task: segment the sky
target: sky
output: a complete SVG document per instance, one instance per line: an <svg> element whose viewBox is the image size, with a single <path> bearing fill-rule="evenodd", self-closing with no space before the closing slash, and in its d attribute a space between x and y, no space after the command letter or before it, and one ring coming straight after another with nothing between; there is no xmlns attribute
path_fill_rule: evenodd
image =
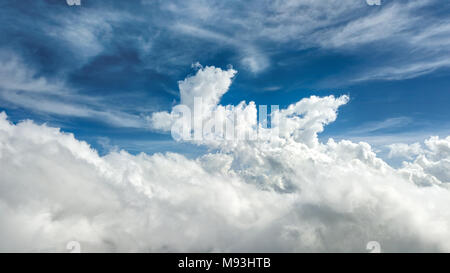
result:
<svg viewBox="0 0 450 273"><path fill-rule="evenodd" d="M30 207L0 230L0 238L7 238L16 225L33 221L41 225L41 230L23 230L24 237L10 239L0 250L59 251L69 239L79 239L93 251L365 251L364 242L378 236L389 251L450 251L450 244L440 242L442 238L450 238L448 217L436 207L450 207L449 183L450 126L450 2L438 0L382 0L380 5L368 5L365 0L187 1L103 1L81 0L81 5L70 6L64 0L3 1L0 5L0 153L3 192L0 196L0 206L8 216L28 195L27 184L35 180L37 196L28 203ZM175 141L170 133L176 105L186 104L195 94L210 98L209 114L245 112L247 130L254 130L258 105L279 105L278 115L288 121L280 139L270 140L270 144L214 141ZM123 229L124 224L111 219L117 210L130 225L130 230ZM344 242L349 231L348 226L360 241ZM72 203L62 197L78 187ZM245 236L244 243L228 236L231 232ZM394 240L407 223L412 225L405 234ZM183 225L191 229L180 235L175 227ZM204 186L202 176L218 183ZM224 191L217 204L209 199ZM208 212L200 216L192 212L203 208ZM354 197L354 203L345 204L346 196ZM58 184L55 177L65 176L63 184ZM146 225L143 218L161 225ZM207 122L207 116L195 116L202 121ZM184 175L171 174L170 167ZM290 236L297 238L292 243L285 240ZM149 243L136 243L146 237ZM272 238L266 242L259 240L267 236ZM161 236L154 239L149 231ZM258 230L253 237L249 230Z"/></svg>
<svg viewBox="0 0 450 273"><path fill-rule="evenodd" d="M442 1L385 1L379 6L370 6L364 1L268 1L264 2L180 1L85 1L79 6L70 6L64 1L8 1L2 4L0 60L2 64L0 108L14 121L29 119L63 128L104 152L113 146L135 152L159 152L161 145L172 139L148 129L145 117L156 111L167 110L179 99L177 82L196 72L191 65L197 63L225 68L231 64L238 72L229 91L222 99L222 104L236 104L243 100L254 101L258 105L286 105L312 95L349 95L352 101L340 110L340 118L320 137L364 140L382 149L388 143L421 141L430 135L447 136L450 128L448 121L450 97L448 15L450 4ZM173 150L190 152L197 148L168 144Z"/></svg>

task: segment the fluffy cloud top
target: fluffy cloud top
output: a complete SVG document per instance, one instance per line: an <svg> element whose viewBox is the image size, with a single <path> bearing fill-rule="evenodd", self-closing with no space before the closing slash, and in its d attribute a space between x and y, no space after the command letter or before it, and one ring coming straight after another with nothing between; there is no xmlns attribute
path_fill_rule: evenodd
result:
<svg viewBox="0 0 450 273"><path fill-rule="evenodd" d="M186 126L191 134L195 134L195 124L200 123L204 129L200 138L194 138L194 142L220 148L233 148L250 144L241 140L248 139L253 140L259 137L273 145L293 141L301 142L311 146L318 145L317 134L323 131L325 125L336 120L338 107L348 102L348 96L342 96L338 98L331 96L321 98L314 96L304 99L281 110L275 108L270 112L271 126L269 127L258 124L258 111L254 102L240 102L237 106L229 105L224 106L219 104L220 99L228 90L236 71L231 68L227 70L208 66L204 68L198 64L199 69L196 74L179 82L180 98L180 104L175 106L171 112L155 112L150 119L151 127L173 133L174 126ZM176 110L180 106L185 106L190 110L187 119ZM232 124L232 131L222 132L228 124ZM201 98L202 106L194 102ZM231 133L232 137L226 137ZM256 144L262 144L259 140Z"/></svg>
<svg viewBox="0 0 450 273"><path fill-rule="evenodd" d="M174 153L148 155L143 153L135 156L124 151L114 152L101 156L86 143L58 129L25 121L15 124L8 121L5 113L0 114L0 217L0 251L65 251L66 243L72 240L80 241L83 251L223 251L365 251L367 241L379 241L383 251L450 251L450 195L448 185L450 174L450 138L430 138L413 161L407 162L399 169L393 168L379 158L367 143L355 143L345 140L338 142L331 139L326 143L318 142L317 135L328 123L336 120L338 107L346 103L348 97L312 97L275 112L287 121L277 137L252 141L234 141L231 146L227 141L200 142L221 149L191 160ZM254 103L225 106L217 104L228 88L236 71L207 67L199 70L196 75L181 82L182 102L189 103L189 96L200 93L207 96L213 111L244 111L250 109L249 120L243 127L253 129L256 116Z"/></svg>
<svg viewBox="0 0 450 273"><path fill-rule="evenodd" d="M179 82L180 96L181 104L185 105L192 108L194 107L194 97L202 97L204 102L208 107L212 107L218 104L221 98L228 90L231 84L231 80L237 72L237 71L231 68L225 71L219 68L208 66L204 68L199 64L196 65L200 68L194 76L189 77L184 80Z"/></svg>

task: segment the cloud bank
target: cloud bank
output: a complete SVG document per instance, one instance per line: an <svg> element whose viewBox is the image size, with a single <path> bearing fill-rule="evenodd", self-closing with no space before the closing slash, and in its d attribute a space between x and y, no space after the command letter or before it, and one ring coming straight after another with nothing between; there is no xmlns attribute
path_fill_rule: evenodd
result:
<svg viewBox="0 0 450 273"><path fill-rule="evenodd" d="M279 128L280 136L252 141L202 141L197 143L218 149L191 160L177 153L132 155L122 150L101 156L85 142L77 140L74 136L43 124L39 125L29 120L14 124L9 122L4 112L0 116L0 251L66 251L66 243L73 240L80 241L83 251L124 252L166 252L189 251L220 252L285 252L322 251L365 252L366 242L379 241L383 251L450 251L450 195L448 187L450 180L450 137L443 139L432 137L413 150L397 145L397 151L405 151L409 160L396 170L380 159L367 143L329 140L325 143L319 141L316 135L324 130L324 126L337 118L338 108L348 102L348 97L317 97L313 96L274 112L287 122ZM209 111L249 111L242 130L255 130L256 107L253 102L223 106L218 103L231 84L236 71L202 66L196 74L179 83L182 103L188 103L194 94L208 95ZM171 116L170 112L161 112L151 119L154 128L159 115Z"/></svg>

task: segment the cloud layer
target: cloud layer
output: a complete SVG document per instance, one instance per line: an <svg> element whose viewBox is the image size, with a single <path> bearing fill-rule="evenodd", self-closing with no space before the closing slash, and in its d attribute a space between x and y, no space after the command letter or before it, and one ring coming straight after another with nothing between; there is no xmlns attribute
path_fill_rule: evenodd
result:
<svg viewBox="0 0 450 273"><path fill-rule="evenodd" d="M5 113L0 114L0 238L0 251L65 251L66 243L73 240L80 241L83 251L161 251L198 251L215 252L248 251L347 251L365 252L366 243L374 240L380 242L383 251L450 251L450 195L448 187L450 180L450 137L443 139L432 137L421 146L405 153L411 160L397 170L378 158L368 143L330 140L324 144L319 141L316 135L324 130L324 126L336 119L338 108L348 102L348 97L318 97L312 96L273 113L286 121L277 137L252 141L202 141L197 143L219 149L191 160L177 153L131 155L125 151L114 152L101 156L86 143L58 129L25 121L15 124L8 121ZM242 130L255 129L256 107L253 102L224 106L218 104L221 96L227 91L236 72L232 69L224 70L213 67L206 67L179 83L183 102L188 102L191 95L209 94L210 111L234 111L251 109Z"/></svg>

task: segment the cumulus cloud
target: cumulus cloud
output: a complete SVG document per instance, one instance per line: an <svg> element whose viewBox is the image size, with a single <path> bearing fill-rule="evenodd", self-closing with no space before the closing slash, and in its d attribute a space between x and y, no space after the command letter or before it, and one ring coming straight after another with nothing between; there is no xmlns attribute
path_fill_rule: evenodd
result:
<svg viewBox="0 0 450 273"><path fill-rule="evenodd" d="M202 67L199 63L192 65L198 69L194 76L190 76L183 80L178 82L180 95L180 105L188 107L192 115L189 120L189 124L196 119L205 124L206 119L210 118L213 113L217 111L217 107L222 95L226 93L231 84L233 76L238 72L232 68L225 70L211 66ZM181 118L176 111L176 105L171 113L165 112L154 112L150 118L151 126L154 128L169 131L174 123ZM195 99L200 97L202 106L196 108Z"/></svg>
<svg viewBox="0 0 450 273"><path fill-rule="evenodd" d="M200 64L196 64L200 67L195 76L189 77L184 80L179 82L180 96L181 104L185 105L192 108L194 107L194 97L202 97L205 105L206 103L206 111L210 111L210 108L218 104L221 98L228 90L231 84L231 78L238 72L231 68L225 71L219 68L209 66L202 68Z"/></svg>
<svg viewBox="0 0 450 273"><path fill-rule="evenodd" d="M241 145L243 139L262 138L273 143L282 143L292 140L305 143L310 146L318 145L317 134L323 131L325 125L335 120L337 116L336 112L338 107L348 102L348 96L342 96L338 98L331 96L321 98L314 96L304 99L281 110L274 108L270 114L271 120L270 129L258 123L257 107L252 100L247 104L244 100L237 105L228 105L224 106L219 104L220 98L228 89L236 72L233 68L226 70L210 66L204 67L197 65L199 69L196 74L179 82L180 98L180 104L175 106L172 112L155 112L150 119L152 128L168 131L180 124L186 126L189 132L194 134L192 141L202 144L229 148ZM176 111L179 106L187 107L191 116L187 118ZM212 130L203 130L201 137L196 137L195 123L200 123L203 129L207 128ZM223 131L230 123L232 130ZM197 105L195 100L200 101Z"/></svg>
<svg viewBox="0 0 450 273"><path fill-rule="evenodd" d="M395 143L388 145L388 146L390 150L388 156L389 158L398 157L402 157L411 160L415 156L422 153L422 149L420 144L418 143L409 144L401 143Z"/></svg>
<svg viewBox="0 0 450 273"><path fill-rule="evenodd" d="M391 145L390 155L394 156L395 155L402 156L410 160L403 163L403 167L399 170L412 181L418 184L423 185L441 184L446 188L450 180L450 137L442 139L436 136L434 136L424 141L424 146L418 143L416 143L409 145L400 143Z"/></svg>
<svg viewBox="0 0 450 273"><path fill-rule="evenodd" d="M447 185L449 181L450 139L430 138L416 159L396 170L377 156L368 143L330 140L324 144L318 141L317 134L324 130L324 126L336 119L338 108L348 102L348 97L316 97L312 96L273 113L287 120L285 127L279 127L280 134L271 138L233 141L232 145L226 140L203 141L198 144L221 148L190 160L177 153L131 155L125 151L114 151L101 157L86 143L58 129L25 121L15 124L9 122L5 113L0 114L0 241L0 251L65 251L66 243L73 240L80 241L83 251L205 251L209 252L254 251L364 251L367 241L379 241L383 251L450 251L450 194ZM254 103L224 106L218 104L221 96L228 90L236 71L205 67L179 84L184 94L181 102L190 103L189 95L202 94L208 96L212 111L249 111L243 129L255 130L256 112ZM165 112L162 116L166 118L173 113ZM264 130L277 129L276 125Z"/></svg>

